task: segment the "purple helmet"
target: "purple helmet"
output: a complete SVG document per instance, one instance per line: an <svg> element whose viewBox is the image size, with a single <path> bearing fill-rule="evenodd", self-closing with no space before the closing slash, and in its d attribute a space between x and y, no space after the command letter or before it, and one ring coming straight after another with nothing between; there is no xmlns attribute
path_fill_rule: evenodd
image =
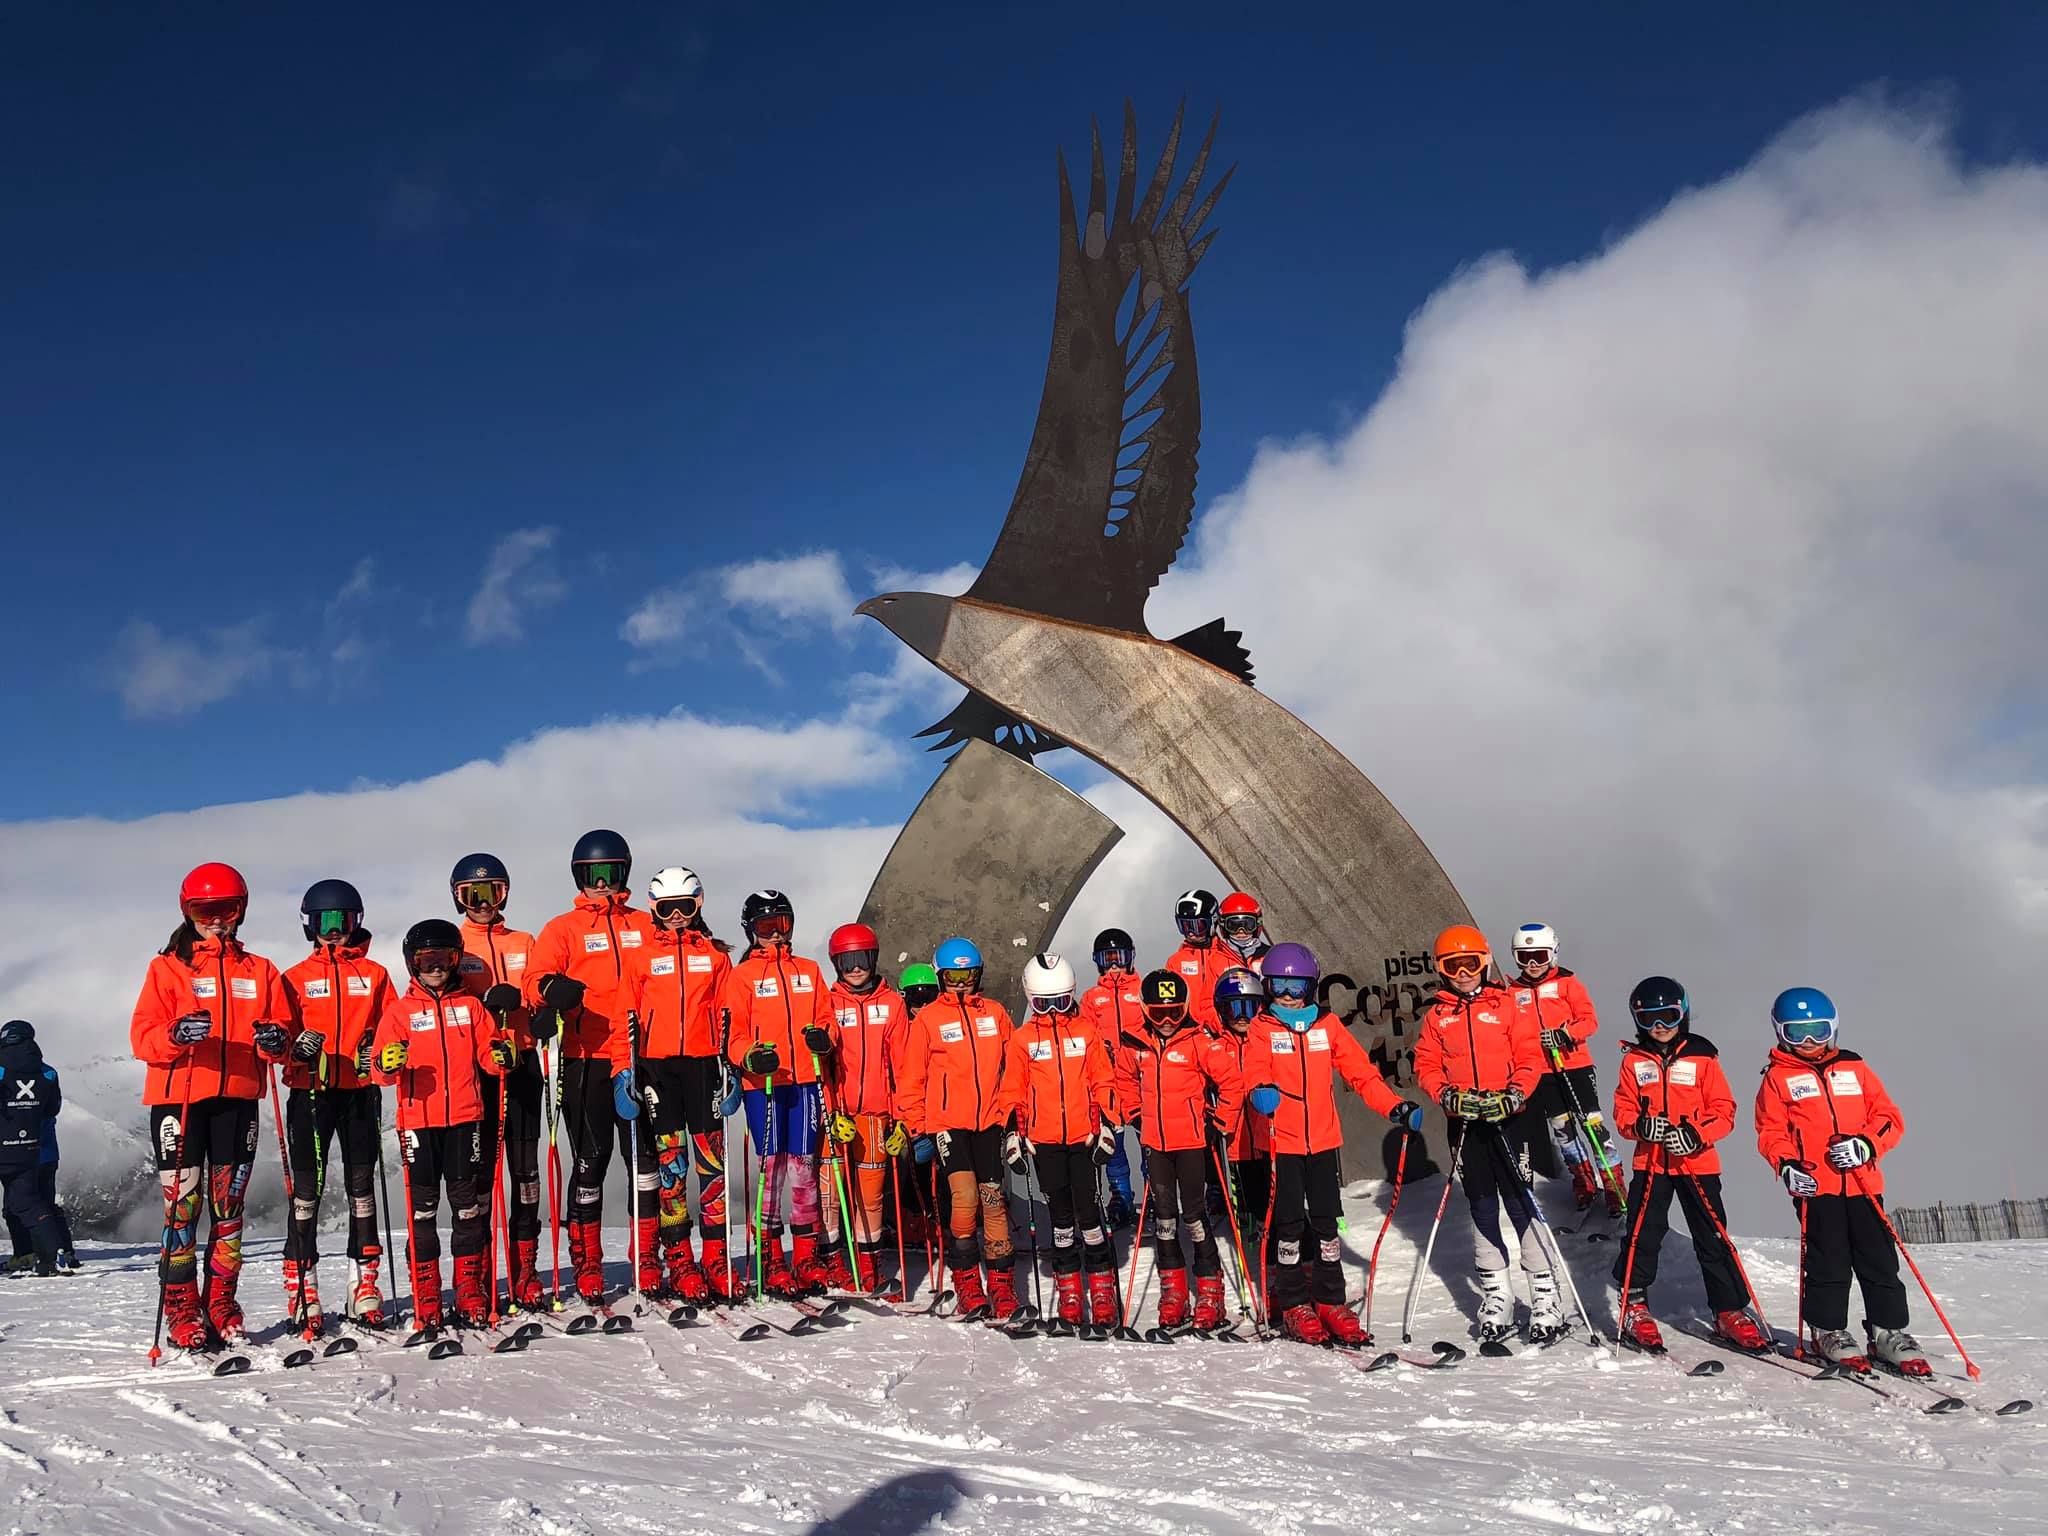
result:
<svg viewBox="0 0 2048 1536"><path fill-rule="evenodd" d="M1319 961L1313 952L1303 945L1292 943L1279 943L1268 951L1261 961L1261 974L1267 978L1282 977L1306 978L1311 981L1319 979L1320 973Z"/></svg>

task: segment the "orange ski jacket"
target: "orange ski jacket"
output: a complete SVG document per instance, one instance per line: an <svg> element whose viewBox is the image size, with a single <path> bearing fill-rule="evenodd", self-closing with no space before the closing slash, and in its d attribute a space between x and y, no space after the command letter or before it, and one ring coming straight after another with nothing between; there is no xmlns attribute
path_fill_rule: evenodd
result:
<svg viewBox="0 0 2048 1536"><path fill-rule="evenodd" d="M136 1057L148 1065L142 1103L154 1106L215 1098L260 1099L266 1096L267 1064L255 1049L253 1029L259 1023L277 1023L291 1029L292 1000L275 965L234 942L199 941L195 943L189 965L170 953L152 958L131 1018L131 1046ZM210 1038L194 1047L173 1045L169 1031L178 1019L199 1010L211 1015L215 1024Z"/></svg>

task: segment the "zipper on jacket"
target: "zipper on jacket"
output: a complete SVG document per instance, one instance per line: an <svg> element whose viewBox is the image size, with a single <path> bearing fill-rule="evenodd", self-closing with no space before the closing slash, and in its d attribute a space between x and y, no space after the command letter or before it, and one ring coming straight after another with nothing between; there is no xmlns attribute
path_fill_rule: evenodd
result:
<svg viewBox="0 0 2048 1536"><path fill-rule="evenodd" d="M230 985L225 969L226 944L223 940L217 955L217 984L222 1004L222 1028L221 1032L218 1094L225 1097L227 1042L228 1027L231 1016L231 998Z"/></svg>
<svg viewBox="0 0 2048 1536"><path fill-rule="evenodd" d="M986 1110L979 1069L978 1045L973 1021L969 1015L964 996L953 994L960 1009L971 1068L975 1086L974 1117L977 1123L967 1129L978 1131L983 1128L979 1123Z"/></svg>

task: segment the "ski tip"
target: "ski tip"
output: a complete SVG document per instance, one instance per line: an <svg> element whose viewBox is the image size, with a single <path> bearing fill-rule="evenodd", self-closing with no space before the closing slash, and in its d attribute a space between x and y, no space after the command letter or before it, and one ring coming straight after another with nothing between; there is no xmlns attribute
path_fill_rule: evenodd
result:
<svg viewBox="0 0 2048 1536"><path fill-rule="evenodd" d="M1451 1364L1466 1358L1466 1351L1461 1347L1448 1341L1438 1340L1429 1347L1442 1363Z"/></svg>
<svg viewBox="0 0 2048 1536"><path fill-rule="evenodd" d="M623 1314L616 1314L605 1319L601 1326L601 1331L606 1334L616 1335L632 1331L633 1323L631 1317Z"/></svg>
<svg viewBox="0 0 2048 1536"><path fill-rule="evenodd" d="M2035 1404L2030 1400L2021 1398L2012 1400L1995 1410L1995 1416L2015 1416L2031 1412Z"/></svg>
<svg viewBox="0 0 2048 1536"><path fill-rule="evenodd" d="M766 1322L756 1322L742 1329L737 1338L744 1342L754 1342L767 1338L771 1330Z"/></svg>
<svg viewBox="0 0 2048 1536"><path fill-rule="evenodd" d="M1397 1352L1386 1351L1361 1364L1361 1369L1369 1373L1393 1367L1399 1363L1400 1358Z"/></svg>
<svg viewBox="0 0 2048 1536"><path fill-rule="evenodd" d="M1962 1410L1966 1405L1961 1398L1951 1396L1944 1396L1927 1407L1926 1412L1930 1414L1949 1414Z"/></svg>
<svg viewBox="0 0 2048 1536"><path fill-rule="evenodd" d="M527 1322L515 1330L515 1336L523 1338L530 1342L541 1337L545 1330L539 1322Z"/></svg>
<svg viewBox="0 0 2048 1536"><path fill-rule="evenodd" d="M216 1363L211 1374L217 1377L248 1373L252 1365L248 1357L237 1355L225 1358Z"/></svg>
<svg viewBox="0 0 2048 1536"><path fill-rule="evenodd" d="M284 1358L283 1365L285 1369L294 1369L310 1365L315 1358L314 1353L310 1348L301 1348L291 1352Z"/></svg>
<svg viewBox="0 0 2048 1536"><path fill-rule="evenodd" d="M323 1357L334 1357L358 1352L359 1341L351 1337L344 1336L335 1339L328 1344L322 1352Z"/></svg>
<svg viewBox="0 0 2048 1536"><path fill-rule="evenodd" d="M529 1346L529 1341L516 1333L499 1340L492 1348L492 1352L499 1354L525 1351Z"/></svg>
<svg viewBox="0 0 2048 1536"><path fill-rule="evenodd" d="M1489 1340L1479 1344L1479 1353L1481 1357L1495 1359L1512 1358L1515 1352L1504 1343L1496 1340Z"/></svg>
<svg viewBox="0 0 2048 1536"><path fill-rule="evenodd" d="M1145 1336L1140 1334L1137 1330L1126 1324L1117 1326L1113 1331L1111 1336L1119 1341L1128 1342L1145 1342Z"/></svg>
<svg viewBox="0 0 2048 1536"><path fill-rule="evenodd" d="M428 1359L439 1360L463 1354L461 1340L453 1338L442 1338L433 1343L428 1352Z"/></svg>
<svg viewBox="0 0 2048 1536"><path fill-rule="evenodd" d="M574 1318L567 1324L565 1332L571 1335L580 1335L595 1331L598 1326L598 1319L594 1313L585 1313Z"/></svg>
<svg viewBox="0 0 2048 1536"><path fill-rule="evenodd" d="M1702 1360L1685 1373L1690 1377L1708 1377L1721 1375L1725 1371L1723 1362L1716 1360Z"/></svg>

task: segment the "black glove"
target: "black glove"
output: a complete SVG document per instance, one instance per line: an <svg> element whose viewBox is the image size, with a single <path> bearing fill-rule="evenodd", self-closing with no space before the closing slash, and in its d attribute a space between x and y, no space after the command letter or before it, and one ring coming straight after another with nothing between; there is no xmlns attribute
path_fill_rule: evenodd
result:
<svg viewBox="0 0 2048 1536"><path fill-rule="evenodd" d="M1661 1115L1645 1114L1638 1120L1635 1139L1641 1142L1662 1144L1672 1127L1668 1119Z"/></svg>
<svg viewBox="0 0 2048 1536"><path fill-rule="evenodd" d="M541 978L538 988L541 997L545 1003L559 1013L577 1008L581 1005L585 992L584 984L559 973L549 973Z"/></svg>
<svg viewBox="0 0 2048 1536"><path fill-rule="evenodd" d="M315 1063L320 1057L324 1044L324 1033L314 1030L304 1030L292 1044L291 1051L292 1056L302 1062L309 1064Z"/></svg>
<svg viewBox="0 0 2048 1536"><path fill-rule="evenodd" d="M490 986L483 995L483 1003L489 1011L501 1017L521 1007L522 997L518 987L502 982Z"/></svg>
<svg viewBox="0 0 2048 1536"><path fill-rule="evenodd" d="M516 1051L511 1042L502 1038L492 1040L489 1048L492 1059L501 1072L509 1072L516 1062Z"/></svg>
<svg viewBox="0 0 2048 1536"><path fill-rule="evenodd" d="M1576 1047L1578 1043L1568 1031L1560 1029L1546 1029L1541 1032L1541 1042L1546 1051L1553 1052L1559 1056L1569 1055Z"/></svg>
<svg viewBox="0 0 2048 1536"><path fill-rule="evenodd" d="M1690 1156L1702 1150L1705 1144L1698 1132L1689 1121L1681 1121L1667 1130L1663 1139L1663 1144L1668 1154L1676 1156Z"/></svg>
<svg viewBox="0 0 2048 1536"><path fill-rule="evenodd" d="M355 1068L358 1076L367 1077L371 1069L371 1055L372 1037L366 1034L358 1046L355 1056Z"/></svg>
<svg viewBox="0 0 2048 1536"><path fill-rule="evenodd" d="M833 1055L835 1047L829 1031L821 1025L813 1024L803 1028L802 1037L809 1050L821 1060L828 1059Z"/></svg>
<svg viewBox="0 0 2048 1536"><path fill-rule="evenodd" d="M529 1021L529 1029L536 1043L543 1043L557 1036L561 1022L559 1013L550 1007L545 1007L531 1014Z"/></svg>
<svg viewBox="0 0 2048 1536"><path fill-rule="evenodd" d="M283 1060L290 1047L290 1035L284 1025L272 1022L258 1023L251 1029L256 1050L270 1060Z"/></svg>
<svg viewBox="0 0 2048 1536"><path fill-rule="evenodd" d="M176 1019L170 1030L170 1038L173 1044L181 1046L191 1046L199 1044L211 1037L213 1022L211 1015L201 1009Z"/></svg>
<svg viewBox="0 0 2048 1536"><path fill-rule="evenodd" d="M759 1076L767 1076L776 1073L779 1068L779 1056L774 1047L766 1042L757 1042L745 1055L743 1065L748 1073Z"/></svg>

